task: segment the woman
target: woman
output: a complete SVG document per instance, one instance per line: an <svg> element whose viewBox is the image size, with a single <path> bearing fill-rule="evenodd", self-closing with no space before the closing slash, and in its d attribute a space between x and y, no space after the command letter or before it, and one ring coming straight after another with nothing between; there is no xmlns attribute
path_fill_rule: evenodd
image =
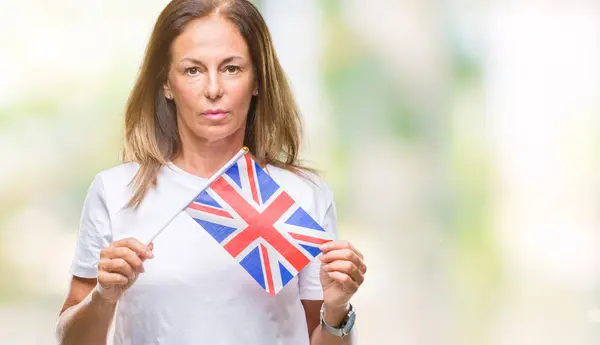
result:
<svg viewBox="0 0 600 345"><path fill-rule="evenodd" d="M274 50L266 24L256 8L247 0L174 0L163 10L153 30L139 77L130 96L125 113L124 164L99 173L92 183L85 201L76 252L71 271L73 276L69 292L58 320L57 331L60 344L106 344L110 325L114 320L114 344L119 345L163 344L176 345L199 344L255 344L316 345L352 343L354 314L349 300L362 283L366 269L361 253L348 242L334 241L323 245L321 258L310 263L278 295L270 296L213 240L181 212L148 247L137 239L148 238L148 223L140 223L162 212L178 191L193 192L238 152L243 145L248 146L255 159L329 232L337 234L333 196L325 184L297 163L300 128L297 108Z"/></svg>

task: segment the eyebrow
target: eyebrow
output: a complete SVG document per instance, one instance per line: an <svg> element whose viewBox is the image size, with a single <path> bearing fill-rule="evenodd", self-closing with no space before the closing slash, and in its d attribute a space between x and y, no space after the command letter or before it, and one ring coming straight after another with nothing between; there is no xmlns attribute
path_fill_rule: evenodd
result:
<svg viewBox="0 0 600 345"><path fill-rule="evenodd" d="M220 64L220 65L229 63L237 59L241 60L245 59L243 57L235 55L236 56L231 56L223 60ZM193 58L187 57L180 60L180 63L187 61L200 65L204 65L200 60Z"/></svg>

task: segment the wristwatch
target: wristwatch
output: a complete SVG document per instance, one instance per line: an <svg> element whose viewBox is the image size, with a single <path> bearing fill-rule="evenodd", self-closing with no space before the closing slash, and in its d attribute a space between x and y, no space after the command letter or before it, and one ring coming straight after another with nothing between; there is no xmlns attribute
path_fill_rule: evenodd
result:
<svg viewBox="0 0 600 345"><path fill-rule="evenodd" d="M336 336L343 337L350 333L355 323L356 314L353 306L349 303L349 308L346 316L344 320L339 328L334 327L329 325L325 322L324 317L325 304L323 303L320 313L320 321L321 327L329 333Z"/></svg>

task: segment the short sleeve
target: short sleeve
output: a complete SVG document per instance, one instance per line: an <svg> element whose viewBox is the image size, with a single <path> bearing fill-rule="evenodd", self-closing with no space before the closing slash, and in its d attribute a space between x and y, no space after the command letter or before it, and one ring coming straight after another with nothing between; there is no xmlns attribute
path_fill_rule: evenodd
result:
<svg viewBox="0 0 600 345"><path fill-rule="evenodd" d="M320 270L321 262L319 258L315 258L299 272L299 294L301 300L323 300L323 293L322 286L320 282ZM333 197L328 207L323 220L321 224L325 230L331 234L334 240L338 240L337 217Z"/></svg>
<svg viewBox="0 0 600 345"><path fill-rule="evenodd" d="M105 248L111 243L112 235L103 182L101 177L97 175L91 184L84 202L81 218L75 255L71 267L71 274L78 277L85 278L96 278L98 273L97 267L101 250Z"/></svg>

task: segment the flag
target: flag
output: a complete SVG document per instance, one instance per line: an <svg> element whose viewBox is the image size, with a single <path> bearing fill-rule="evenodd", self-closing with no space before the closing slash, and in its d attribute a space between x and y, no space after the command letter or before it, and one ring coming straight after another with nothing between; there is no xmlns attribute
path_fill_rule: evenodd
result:
<svg viewBox="0 0 600 345"><path fill-rule="evenodd" d="M254 279L266 291L271 295L275 295L288 283L315 257L320 254L320 245L331 240L330 234L320 225L269 175L248 154L244 154L195 199L186 209L187 213L231 255Z"/></svg>

